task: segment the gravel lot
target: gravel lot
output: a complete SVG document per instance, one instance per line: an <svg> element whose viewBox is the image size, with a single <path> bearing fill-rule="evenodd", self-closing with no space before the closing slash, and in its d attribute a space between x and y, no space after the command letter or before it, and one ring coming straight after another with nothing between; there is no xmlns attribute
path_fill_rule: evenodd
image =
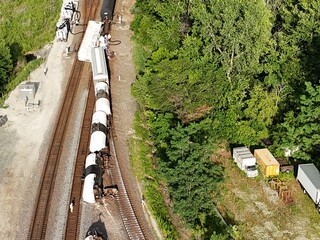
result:
<svg viewBox="0 0 320 240"><path fill-rule="evenodd" d="M65 86L64 80L70 65L70 60L63 57L63 52L68 43L55 43L47 49L48 53L48 57L45 63L48 68L46 76L43 71L45 65L31 73L29 80L32 82L39 82L39 87L35 99L41 101L40 108L26 110L24 101L19 99L19 93L17 88L12 92L6 102L8 108L4 109L0 109L0 115L8 115L8 120L4 125L0 127L0 162L1 166L0 175L0 239L26 239L30 223L29 221L30 217L33 212L33 206L43 165L43 160L46 154L47 146L52 132L58 106L62 91Z"/></svg>

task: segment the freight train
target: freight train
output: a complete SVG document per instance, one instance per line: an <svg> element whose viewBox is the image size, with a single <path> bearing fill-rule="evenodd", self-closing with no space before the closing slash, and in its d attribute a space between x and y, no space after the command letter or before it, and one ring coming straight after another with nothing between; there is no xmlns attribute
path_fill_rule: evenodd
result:
<svg viewBox="0 0 320 240"><path fill-rule="evenodd" d="M95 98L95 107L92 119L90 140L89 147L90 152L86 158L84 174L84 182L82 196L83 201L91 204L95 203L98 198L104 195L106 191L110 191L111 190L103 186L103 176L104 170L108 167L104 165L108 162L109 156L110 156L108 143L112 110L111 111L109 73L107 64L108 43L110 36L109 32L110 20L112 18L114 5L114 1L107 0L108 4L104 3L103 6L109 9L102 9L101 12L107 12L107 15L103 13L103 23L101 22L89 21L83 42L83 46L81 46L78 55L78 60L91 61L92 79L94 84Z"/></svg>
<svg viewBox="0 0 320 240"><path fill-rule="evenodd" d="M98 173L98 169L104 169L105 158L101 153L106 152L105 157L108 153L108 138L110 126L111 109L110 98L110 86L107 66L106 61L105 48L98 46L94 46L91 50L91 63L95 94L95 109L92 118L90 142L89 146L90 154L87 156L86 161L84 180L83 197L84 202L94 203L97 196L103 195L102 172Z"/></svg>

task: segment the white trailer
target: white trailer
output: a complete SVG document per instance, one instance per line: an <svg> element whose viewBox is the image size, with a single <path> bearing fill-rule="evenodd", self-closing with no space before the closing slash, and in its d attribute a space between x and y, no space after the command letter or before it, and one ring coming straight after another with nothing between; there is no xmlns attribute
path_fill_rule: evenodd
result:
<svg viewBox="0 0 320 240"><path fill-rule="evenodd" d="M234 160L237 164L239 168L245 172L246 172L247 176L248 177L252 178L258 176L258 172L256 166L256 159L247 147L238 147L233 149L233 158Z"/></svg>
<svg viewBox="0 0 320 240"><path fill-rule="evenodd" d="M311 164L300 164L298 167L297 179L300 183L303 188L305 193L309 193L308 194L314 202L316 205L319 212L320 212L320 175L319 171L313 163L309 163Z"/></svg>

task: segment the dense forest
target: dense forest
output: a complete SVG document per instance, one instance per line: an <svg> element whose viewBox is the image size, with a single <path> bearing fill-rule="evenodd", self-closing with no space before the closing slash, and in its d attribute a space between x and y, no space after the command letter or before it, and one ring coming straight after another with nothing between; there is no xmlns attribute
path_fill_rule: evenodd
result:
<svg viewBox="0 0 320 240"><path fill-rule="evenodd" d="M218 238L217 233L219 226L212 199L224 175L224 168L210 160L210 156L224 145L228 150L232 146L239 145L268 147L276 157L288 156L292 162L314 162L319 168L320 138L320 34L320 1L240 0L220 0L212 1L190 0L137 0L132 12L136 15L130 29L134 30L135 60L137 68L137 78L132 87L132 92L140 106L140 118L146 131L156 167L155 177L165 184L173 204L173 211L178 214L196 238ZM222 240L228 233L220 229L219 234Z"/></svg>
<svg viewBox="0 0 320 240"><path fill-rule="evenodd" d="M62 0L55 1L37 0L26 0L22 1L4 1L0 2L0 33L1 37L0 44L0 106L1 106L8 93L17 85L22 81L26 79L29 74L42 60L32 61L34 58L28 58L28 53L39 49L53 40L55 32L55 25L58 19L60 13L60 9L62 5Z"/></svg>

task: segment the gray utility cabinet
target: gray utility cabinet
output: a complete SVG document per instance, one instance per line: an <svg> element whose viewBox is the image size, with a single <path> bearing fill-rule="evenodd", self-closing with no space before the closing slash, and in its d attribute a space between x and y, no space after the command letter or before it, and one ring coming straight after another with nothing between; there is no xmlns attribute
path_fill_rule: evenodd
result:
<svg viewBox="0 0 320 240"><path fill-rule="evenodd" d="M300 164L298 167L297 179L300 183L304 189L304 191L308 193L308 194L317 206L319 211L320 211L320 175L319 171L313 163L309 163L311 164Z"/></svg>

